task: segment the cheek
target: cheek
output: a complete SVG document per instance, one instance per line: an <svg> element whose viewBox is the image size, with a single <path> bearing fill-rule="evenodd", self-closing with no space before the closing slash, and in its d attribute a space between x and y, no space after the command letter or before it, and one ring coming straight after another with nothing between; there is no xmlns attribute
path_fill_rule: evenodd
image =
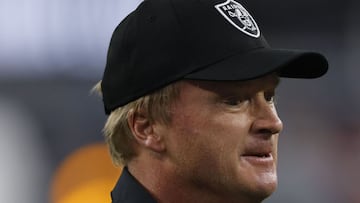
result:
<svg viewBox="0 0 360 203"><path fill-rule="evenodd" d="M227 144L229 145L234 144L241 145L245 143L247 138L249 134L249 130L251 125L251 121L244 114L238 115L233 114L230 114L226 115L220 115L216 117L215 116L209 125L211 129L211 130L217 137L217 139L222 140Z"/></svg>
<svg viewBox="0 0 360 203"><path fill-rule="evenodd" d="M200 156L205 156L204 159L215 159L226 160L230 158L237 158L242 149L249 131L248 131L250 124L246 118L232 115L204 114L199 113L197 114L188 115L184 114L174 119L173 126L174 134L176 141L177 147L181 148L192 154L193 157L196 152Z"/></svg>

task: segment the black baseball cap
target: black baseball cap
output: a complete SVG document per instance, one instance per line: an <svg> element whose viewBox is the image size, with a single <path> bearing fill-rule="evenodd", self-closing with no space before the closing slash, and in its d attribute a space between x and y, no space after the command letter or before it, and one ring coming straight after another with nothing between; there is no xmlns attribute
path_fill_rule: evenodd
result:
<svg viewBox="0 0 360 203"><path fill-rule="evenodd" d="M317 78L326 73L328 68L328 63L325 57L319 53L299 50L272 49L268 44L254 18L246 8L241 0L145 0L117 26L112 36L108 52L107 61L102 81L103 99L106 113L108 114L115 109L178 80L187 79L222 81L238 81L254 79L276 71L280 77L299 78Z"/></svg>

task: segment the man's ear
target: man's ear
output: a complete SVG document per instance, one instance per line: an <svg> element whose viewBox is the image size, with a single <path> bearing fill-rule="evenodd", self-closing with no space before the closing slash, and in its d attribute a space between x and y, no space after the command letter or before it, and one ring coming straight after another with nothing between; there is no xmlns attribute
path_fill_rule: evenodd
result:
<svg viewBox="0 0 360 203"><path fill-rule="evenodd" d="M145 112L141 111L130 111L128 115L128 124L137 143L142 146L155 152L161 153L165 150L165 146L163 138L163 135L159 134L160 133L153 129L155 129L155 123L151 122L148 116Z"/></svg>

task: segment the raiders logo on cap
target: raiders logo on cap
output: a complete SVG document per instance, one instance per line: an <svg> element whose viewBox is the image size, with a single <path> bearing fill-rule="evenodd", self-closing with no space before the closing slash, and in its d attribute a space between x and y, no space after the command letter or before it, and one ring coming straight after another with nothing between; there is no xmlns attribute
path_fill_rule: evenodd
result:
<svg viewBox="0 0 360 203"><path fill-rule="evenodd" d="M258 38L260 35L260 31L254 19L253 18L245 8L239 3L233 0L227 0L226 2L219 4L215 5L215 7L225 18L225 19L238 29L244 33L252 37Z"/></svg>

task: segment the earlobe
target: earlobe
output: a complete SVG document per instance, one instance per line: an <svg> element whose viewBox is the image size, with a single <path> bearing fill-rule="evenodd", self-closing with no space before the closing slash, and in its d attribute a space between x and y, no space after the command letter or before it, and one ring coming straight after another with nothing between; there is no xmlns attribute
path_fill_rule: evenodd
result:
<svg viewBox="0 0 360 203"><path fill-rule="evenodd" d="M162 153L165 149L165 148L162 137L159 133L154 130L154 126L155 124L149 120L148 116L143 112L139 111L130 111L128 115L128 124L130 128L135 139L139 145L151 150L155 152Z"/></svg>

